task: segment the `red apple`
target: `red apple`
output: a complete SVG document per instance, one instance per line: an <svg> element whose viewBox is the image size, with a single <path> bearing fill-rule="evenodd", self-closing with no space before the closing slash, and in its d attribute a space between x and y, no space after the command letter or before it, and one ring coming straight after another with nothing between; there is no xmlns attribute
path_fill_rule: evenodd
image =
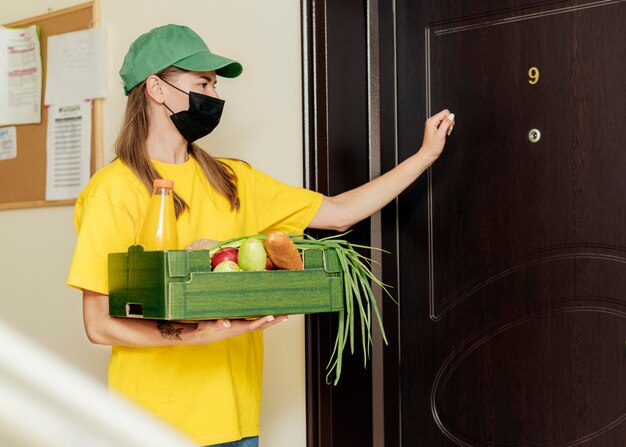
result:
<svg viewBox="0 0 626 447"><path fill-rule="evenodd" d="M238 262L238 249L234 247L224 247L219 249L215 252L211 258L211 268L215 269L216 266L225 261L232 261L236 263Z"/></svg>
<svg viewBox="0 0 626 447"><path fill-rule="evenodd" d="M266 259L266 263L265 270L274 270L275 268L274 264L273 263L268 256Z"/></svg>

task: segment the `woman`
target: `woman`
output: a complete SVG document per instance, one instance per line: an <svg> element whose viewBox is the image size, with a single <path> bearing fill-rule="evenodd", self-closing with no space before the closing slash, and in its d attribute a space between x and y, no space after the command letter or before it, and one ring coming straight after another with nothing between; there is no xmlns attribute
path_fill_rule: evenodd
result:
<svg viewBox="0 0 626 447"><path fill-rule="evenodd" d="M196 323L157 323L147 320L111 318L108 314L107 253L122 252L135 243L147 208L154 178L166 178L174 181L179 245L184 247L200 239L223 240L233 237L279 230L289 233L300 233L306 228L342 230L373 214L398 195L438 158L455 121L446 109L427 121L423 145L417 153L386 174L358 188L333 197L286 185L258 171L242 161L213 158L192 143L208 133L218 124L223 104L216 91L217 76L236 77L243 71L239 63L210 52L200 37L186 26L168 25L149 31L132 43L120 71L128 99L123 127L116 143L117 159L96 173L77 201L75 213L78 240L67 284L83 290L83 315L87 336L92 343L113 346L109 372L110 386L190 436L200 445L256 446L258 440L262 363L262 330L285 320L285 316L268 316L254 320L219 320Z"/></svg>

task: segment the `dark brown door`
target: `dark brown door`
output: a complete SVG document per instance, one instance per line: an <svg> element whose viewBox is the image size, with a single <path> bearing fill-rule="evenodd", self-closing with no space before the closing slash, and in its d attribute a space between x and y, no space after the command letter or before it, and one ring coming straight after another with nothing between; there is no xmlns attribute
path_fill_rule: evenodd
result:
<svg viewBox="0 0 626 447"><path fill-rule="evenodd" d="M399 380L400 442L402 446L542 446L626 446L626 1L558 2L449 0L427 1L397 0L398 142L400 160L411 154L422 133L421 120L446 106L456 113L458 122L443 155L425 177L400 198L398 219L399 289Z"/></svg>

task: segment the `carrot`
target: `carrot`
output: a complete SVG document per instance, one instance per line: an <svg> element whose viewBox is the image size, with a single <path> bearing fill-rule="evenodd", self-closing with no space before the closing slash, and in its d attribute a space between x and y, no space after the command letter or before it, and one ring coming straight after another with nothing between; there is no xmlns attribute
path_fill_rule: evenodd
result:
<svg viewBox="0 0 626 447"><path fill-rule="evenodd" d="M275 231L267 235L267 236L264 240L264 245L270 259L276 268L286 270L303 270L303 261L293 241L290 239L288 235L280 231Z"/></svg>

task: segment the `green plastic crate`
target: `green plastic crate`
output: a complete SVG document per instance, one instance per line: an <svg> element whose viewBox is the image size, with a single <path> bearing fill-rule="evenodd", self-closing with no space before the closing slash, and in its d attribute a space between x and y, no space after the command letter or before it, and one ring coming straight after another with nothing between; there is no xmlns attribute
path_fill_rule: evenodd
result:
<svg viewBox="0 0 626 447"><path fill-rule="evenodd" d="M252 272L211 272L209 254L207 250L144 251L142 246L131 246L127 253L114 253L109 255L109 312L111 316L172 320L195 320L225 318L239 318L272 315L303 314L338 311L344 309L344 297L342 271L337 255L332 249L324 250L312 249L304 250L304 270L279 270Z"/></svg>

